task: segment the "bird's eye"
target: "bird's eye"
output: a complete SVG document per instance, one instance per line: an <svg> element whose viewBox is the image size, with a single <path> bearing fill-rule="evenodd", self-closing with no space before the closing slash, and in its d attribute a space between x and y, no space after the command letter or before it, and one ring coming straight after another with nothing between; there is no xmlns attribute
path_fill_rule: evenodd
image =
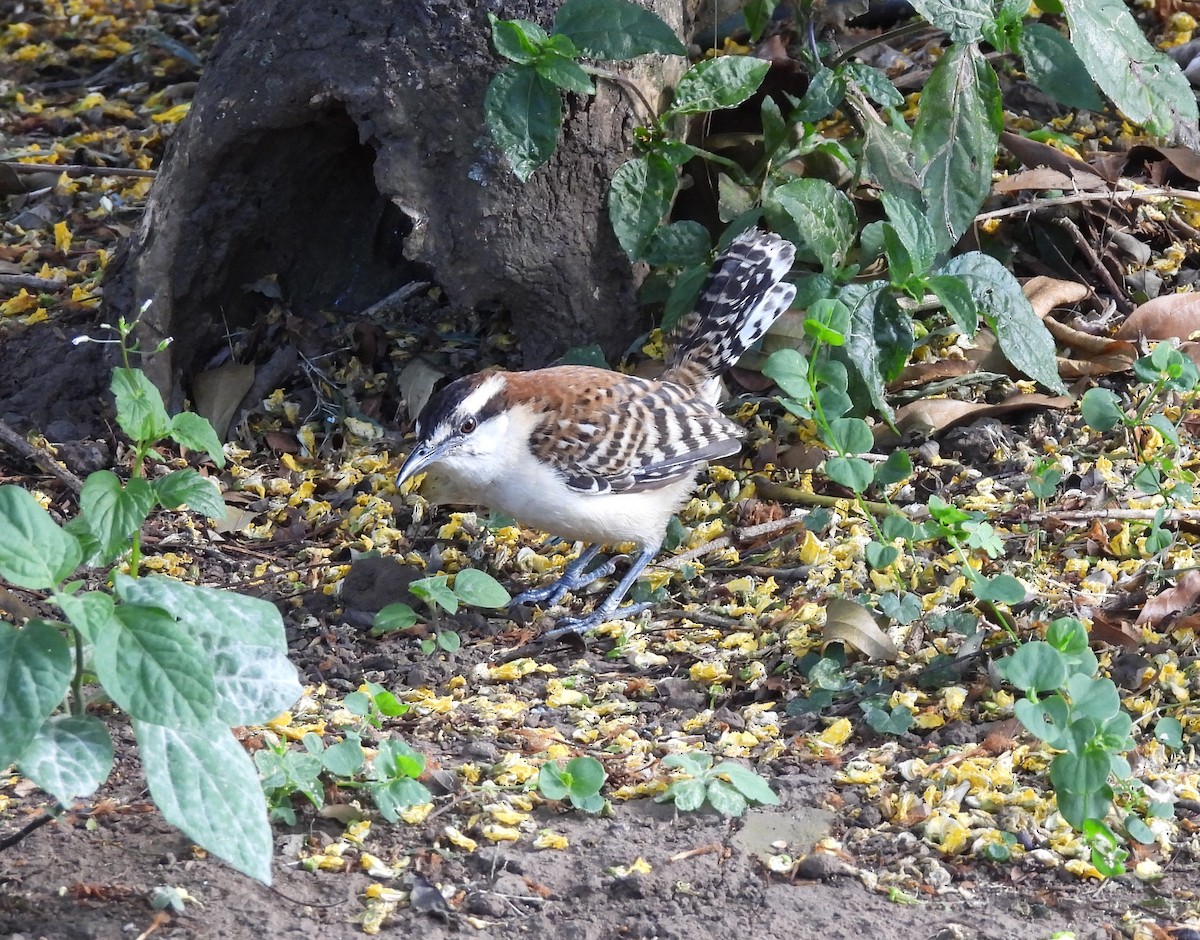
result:
<svg viewBox="0 0 1200 940"><path fill-rule="evenodd" d="M476 419L473 417L467 417L461 422L459 430L464 434L470 434L476 429L477 425Z"/></svg>

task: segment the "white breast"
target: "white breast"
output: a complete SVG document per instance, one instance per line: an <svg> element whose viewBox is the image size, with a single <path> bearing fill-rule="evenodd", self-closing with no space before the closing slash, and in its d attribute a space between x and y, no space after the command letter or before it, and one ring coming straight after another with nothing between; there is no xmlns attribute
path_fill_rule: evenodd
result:
<svg viewBox="0 0 1200 940"><path fill-rule="evenodd" d="M450 461L433 465L420 492L432 502L483 505L511 516L523 525L573 540L609 545L629 541L644 545L653 544L662 538L670 519L689 499L698 473L660 488L636 493L585 493L567 486L552 469L543 464L526 447L512 448L505 470L488 482L464 478L457 472L460 468Z"/></svg>

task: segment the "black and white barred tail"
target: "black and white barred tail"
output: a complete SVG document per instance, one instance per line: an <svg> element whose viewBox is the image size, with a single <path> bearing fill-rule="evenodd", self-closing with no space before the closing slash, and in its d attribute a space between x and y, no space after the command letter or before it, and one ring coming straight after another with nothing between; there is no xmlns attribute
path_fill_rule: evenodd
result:
<svg viewBox="0 0 1200 940"><path fill-rule="evenodd" d="M774 234L751 229L738 236L716 259L704 284L694 310L683 319L670 338L664 379L701 391L709 398L715 393L715 380L764 335L777 318L790 306L796 291L794 286L783 281L794 260L795 246Z"/></svg>

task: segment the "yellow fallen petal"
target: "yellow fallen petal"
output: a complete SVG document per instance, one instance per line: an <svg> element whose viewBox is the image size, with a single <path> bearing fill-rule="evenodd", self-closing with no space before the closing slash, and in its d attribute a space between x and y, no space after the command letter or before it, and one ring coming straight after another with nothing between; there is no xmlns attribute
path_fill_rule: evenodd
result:
<svg viewBox="0 0 1200 940"><path fill-rule="evenodd" d="M853 725L847 718L839 718L830 724L817 738L820 742L832 746L840 746L845 744L853 732Z"/></svg>
<svg viewBox="0 0 1200 940"><path fill-rule="evenodd" d="M396 873L394 869L389 866L377 857L367 852L362 852L359 859L360 865L366 872L369 876L381 878L390 878L395 877Z"/></svg>
<svg viewBox="0 0 1200 940"><path fill-rule="evenodd" d="M432 803L424 803L408 807L399 812L400 818L407 824L414 825L422 823L427 817L434 807Z"/></svg>
<svg viewBox="0 0 1200 940"><path fill-rule="evenodd" d="M72 235L65 221L61 221L55 224L53 228L56 248L60 251L65 252L69 251L72 241Z"/></svg>
<svg viewBox="0 0 1200 940"><path fill-rule="evenodd" d="M481 830L484 837L493 842L514 842L519 840L520 836L520 832L516 829L510 827L497 825L484 825Z"/></svg>
<svg viewBox="0 0 1200 940"><path fill-rule="evenodd" d="M458 828L448 824L444 829L444 833L451 843L457 847L467 852L475 852L478 847L478 843L473 839L464 834Z"/></svg>
<svg viewBox="0 0 1200 940"><path fill-rule="evenodd" d="M564 836L553 832L547 829L542 829L533 842L535 848L542 849L564 850L569 847L569 840Z"/></svg>

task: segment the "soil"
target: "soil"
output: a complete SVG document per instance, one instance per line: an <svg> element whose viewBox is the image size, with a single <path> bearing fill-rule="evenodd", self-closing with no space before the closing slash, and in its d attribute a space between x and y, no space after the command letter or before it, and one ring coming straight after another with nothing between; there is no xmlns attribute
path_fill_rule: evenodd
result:
<svg viewBox="0 0 1200 940"><path fill-rule="evenodd" d="M469 832L479 804L453 773L430 777L443 785L433 815L417 825L388 825L376 816L364 849L396 870L391 879L366 874L353 846L335 869L307 870L300 861L343 839L349 795L330 792L325 812L297 801L298 825L278 827L273 887L265 887L202 853L159 817L147 795L129 728L116 714L109 723L118 749L113 776L92 801L29 833L0 855L0 937L55 940L127 938L361 937L372 884L399 889L408 900L383 919L383 936L517 935L592 940L749 936L758 938L895 937L1028 938L1068 931L1083 939L1126 934L1132 920L1174 923L1194 912L1196 861L1178 857L1164 881L1144 886L1130 876L1100 884L1029 862L1001 865L946 856L912 831L885 824L859 789L836 782L836 763L793 748L763 768L782 802L728 821L711 812L677 813L670 804L641 799L613 802L611 816L591 816L546 803L534 810L530 831L548 828L568 840L565 850L536 850L528 837L463 851L446 838L447 825ZM427 657L409 637L368 637L369 609L389 599L373 595L380 579L356 568L338 599L310 590L289 603L269 585L260 591L284 610L292 656L304 680L338 698L368 680L397 691L422 688L442 697L466 678L470 691L482 692L477 665L504 661L523 632L510 623L464 614L454 624L465 641L456 653ZM487 766L537 750L530 738L556 727L568 737L574 728L553 709L534 706L517 719L490 724L469 711L453 722L435 713L410 713L385 727L429 757L431 769ZM612 643L598 638L584 648L545 649L537 657L545 667L648 688L627 713L631 728L645 735L673 736L709 702L681 661L648 667L608 655ZM25 392L58 388L57 409L89 418L102 407L46 326L7 339L6 352L27 363ZM226 584L248 579L251 566L264 557L285 568L302 554L303 544L203 550L198 541L189 548L204 559L200 581ZM14 776L0 790L0 837L9 837L40 816L46 798ZM546 698L545 677L536 671L505 689L517 700L538 703ZM712 740L746 698L728 697L703 735ZM165 886L182 893L181 911L155 912L151 900ZM899 756L925 752L937 739L907 735ZM770 860L784 852L803 862L783 875ZM11 417L16 388L0 386L0 398ZM20 482L31 468L9 466L3 477ZM958 740L981 740L988 728L971 726ZM147 551L166 533L150 531Z"/></svg>

